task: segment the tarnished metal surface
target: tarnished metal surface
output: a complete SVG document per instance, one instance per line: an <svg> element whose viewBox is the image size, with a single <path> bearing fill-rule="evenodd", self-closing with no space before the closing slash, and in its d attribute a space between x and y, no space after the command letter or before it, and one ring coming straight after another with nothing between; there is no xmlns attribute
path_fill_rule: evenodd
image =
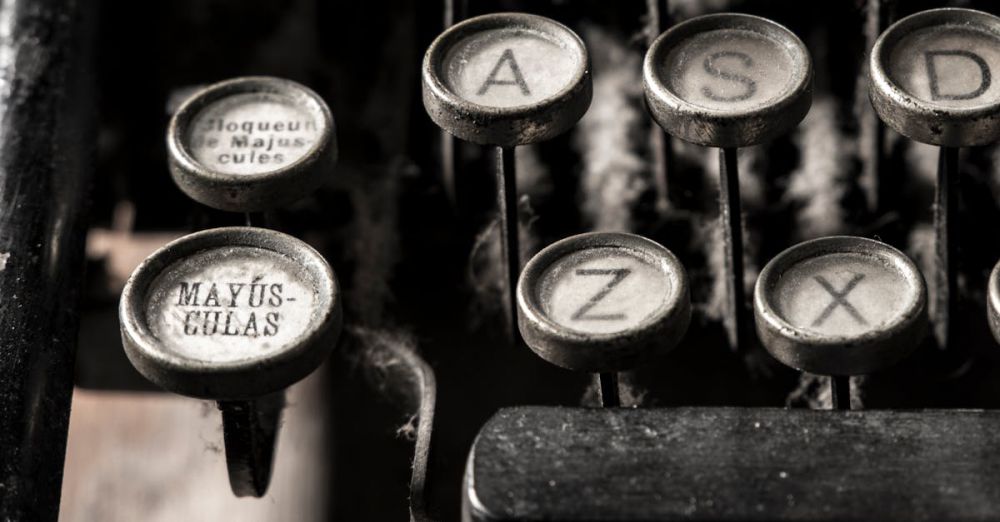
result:
<svg viewBox="0 0 1000 522"><path fill-rule="evenodd" d="M242 77L221 82L197 91L173 114L167 133L170 169L175 183L192 199L217 209L244 212L276 209L309 195L328 178L337 158L336 134L333 116L323 99L313 91L293 81L269 77Z"/></svg>
<svg viewBox="0 0 1000 522"><path fill-rule="evenodd" d="M996 448L1000 441L1000 411L841 411L717 408L642 409L582 409L539 407L501 409L481 430L467 463L463 518L470 521L525 520L617 520L621 521L716 520L913 521L994 520L1000 517L1000 482L982 479L996 468Z"/></svg>
<svg viewBox="0 0 1000 522"><path fill-rule="evenodd" d="M805 46L791 31L772 21L754 16L729 13L701 16L676 25L661 35L648 49L643 66L643 81L646 100L651 114L661 127L675 137L700 145L726 148L748 146L767 141L790 130L800 122L809 110L812 98L812 61ZM713 93L704 81L744 90L732 93ZM741 69L724 68L715 62L724 58L740 60ZM678 82L691 82L690 92L680 92ZM757 49L747 45L753 41L766 42L767 47ZM707 53L703 63L691 64L691 60ZM703 93L712 105L695 98ZM777 68L773 70L760 70L765 66ZM759 87L777 83L769 89Z"/></svg>
<svg viewBox="0 0 1000 522"><path fill-rule="evenodd" d="M773 356L789 366L815 374L830 375L854 375L871 373L889 367L911 353L921 341L927 326L927 294L923 277L913 262L903 253L888 245L874 240L849 236L833 236L801 243L784 251L769 262L759 276L754 293L754 310L758 334L762 343Z"/></svg>
<svg viewBox="0 0 1000 522"><path fill-rule="evenodd" d="M592 372L606 372L630 369L667 352L676 346L686 332L691 316L689 290L686 271L674 255L658 243L634 234L597 232L577 235L556 242L539 252L524 268L518 286L519 326L526 343L535 353L550 363L573 370Z"/></svg>
<svg viewBox="0 0 1000 522"><path fill-rule="evenodd" d="M250 401L219 401L218 405L222 418L227 470L232 491L237 497L263 497L270 485L277 439L282 411L285 405L285 392L281 391Z"/></svg>
<svg viewBox="0 0 1000 522"><path fill-rule="evenodd" d="M0 520L56 520L71 396L76 343L78 293L83 265L83 242L92 169L93 127L92 64L88 61L93 34L91 23L96 5L88 1L13 0L0 3L0 296L0 483Z"/></svg>
<svg viewBox="0 0 1000 522"><path fill-rule="evenodd" d="M590 62L586 48L578 36L562 24L544 17L520 13L498 13L473 18L452 26L432 43L424 57L422 69L423 102L428 114L436 124L461 139L476 143L509 147L544 141L563 133L575 124L589 107L592 95ZM476 37L486 40L518 37L523 34L547 42L555 53L533 55L532 63L521 64L514 79L507 78L513 72L513 57L507 60L503 54L492 70L485 70L482 79L484 86L502 72L506 76L496 78L495 84L509 86L508 82L523 81L523 86L530 86L532 82L552 82L545 69L562 64L567 71L564 85L554 86L552 95L530 98L528 104L480 104L457 92L445 64L456 46ZM535 77L521 76L520 69L528 65L537 73Z"/></svg>
<svg viewBox="0 0 1000 522"><path fill-rule="evenodd" d="M987 285L987 318L992 332L998 343L1000 343L1000 261L991 272Z"/></svg>
<svg viewBox="0 0 1000 522"><path fill-rule="evenodd" d="M120 315L123 344L131 361L143 375L165 389L185 395L219 400L253 398L282 390L316 369L335 347L342 323L341 293L333 271L323 257L304 242L276 231L250 227L229 227L203 231L183 237L158 250L136 269L122 293ZM249 316L256 317L252 291L257 287L259 303L272 311L254 319L252 332ZM189 281L179 281L173 272L198 275ZM299 292L274 294L275 285ZM203 319L190 320L190 314L199 312ZM210 326L208 314L216 314Z"/></svg>
<svg viewBox="0 0 1000 522"><path fill-rule="evenodd" d="M1000 56L995 50L1000 42L1000 18L983 12L968 9L945 8L925 11L907 17L890 26L877 40L870 54L870 74L869 93L873 106L883 121L898 132L912 139L925 143L953 147L980 145L996 142L1000 136L1000 87L997 76ZM926 53L961 53L961 58L972 70L981 75L979 87L964 92L938 92L937 84L950 73L932 68L936 58ZM930 84L929 91L917 90L916 85ZM951 71L950 76L955 77L957 72ZM906 59L906 64L895 63Z"/></svg>

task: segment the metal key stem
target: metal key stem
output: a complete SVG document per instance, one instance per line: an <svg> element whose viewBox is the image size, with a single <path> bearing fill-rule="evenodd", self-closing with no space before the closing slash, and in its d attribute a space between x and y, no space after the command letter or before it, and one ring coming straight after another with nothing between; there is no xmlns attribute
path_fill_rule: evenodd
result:
<svg viewBox="0 0 1000 522"><path fill-rule="evenodd" d="M940 151L935 196L934 216L935 236L935 279L936 287L934 321L934 332L939 348L946 349L954 333L954 319L958 300L957 289L958 233L958 212L960 185L958 147L941 147Z"/></svg>
<svg viewBox="0 0 1000 522"><path fill-rule="evenodd" d="M669 196L669 175L671 171L673 160L673 151L669 136L659 126L653 125L650 129L649 140L652 159L653 178L656 189L656 210L662 213L670 207ZM669 25L669 6L667 0L646 0L647 26L647 47L651 46L655 40Z"/></svg>
<svg viewBox="0 0 1000 522"><path fill-rule="evenodd" d="M269 484L273 465L273 460L281 411L285 403L284 391L252 400L240 401L218 401L218 407L222 414L226 460L231 488L235 495L259 497L263 496Z"/></svg>
<svg viewBox="0 0 1000 522"><path fill-rule="evenodd" d="M719 197L720 215L723 225L727 293L729 318L727 333L730 346L733 351L739 351L745 342L746 334L745 292L743 284L744 273L740 191L736 148L721 148L719 158L720 190Z"/></svg>
<svg viewBox="0 0 1000 522"><path fill-rule="evenodd" d="M829 376L832 402L832 409L837 410L851 410L851 403L850 399L851 391L850 376Z"/></svg>
<svg viewBox="0 0 1000 522"><path fill-rule="evenodd" d="M860 117L860 125L864 128L863 133L867 138L861 145L864 149L868 158L863 167L862 187L867 201L869 210L877 215L882 212L893 208L893 202L896 198L895 192L899 182L896 174L885 167L885 129L875 111L869 107ZM895 0L867 0L865 21L864 25L866 48L871 49L892 18Z"/></svg>
<svg viewBox="0 0 1000 522"><path fill-rule="evenodd" d="M516 343L520 340L517 324L517 313L516 290L520 269L519 227L517 197L515 157L515 148L498 146L495 150L495 168L497 191L497 206L500 219L502 242L502 255L504 259L506 268L506 311L511 340Z"/></svg>
<svg viewBox="0 0 1000 522"><path fill-rule="evenodd" d="M598 379L600 391L601 402L603 407L619 407L621 403L620 398L618 372L606 372L598 374Z"/></svg>
<svg viewBox="0 0 1000 522"><path fill-rule="evenodd" d="M443 183L446 195L453 205L457 205L458 199L456 181L456 153L455 138L448 132L442 129L440 135L440 149ZM468 11L468 0L444 0L442 23L445 30L466 18Z"/></svg>

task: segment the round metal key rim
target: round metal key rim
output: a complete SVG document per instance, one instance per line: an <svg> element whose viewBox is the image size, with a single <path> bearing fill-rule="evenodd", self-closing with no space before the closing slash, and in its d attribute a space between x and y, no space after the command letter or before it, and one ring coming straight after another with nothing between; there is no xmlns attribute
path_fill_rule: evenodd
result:
<svg viewBox="0 0 1000 522"><path fill-rule="evenodd" d="M177 185L191 198L205 205L223 210L241 212L269 210L303 197L321 185L328 168L336 163L338 152L335 136L335 124L331 111L323 99L314 91L303 85L287 79L263 76L250 76L230 79L204 87L188 97L171 118L167 133L167 144L171 175ZM200 112L211 104L227 97L242 94L273 95L290 100L298 106L306 109L320 128L319 136L311 149L293 162L279 168L256 173L227 173L208 168L193 157L186 144L189 125Z"/></svg>
<svg viewBox="0 0 1000 522"><path fill-rule="evenodd" d="M901 134L917 141L935 145L959 147L989 144L1000 139L1000 99L996 103L965 108L959 107L949 107L918 99L910 94L893 80L889 71L889 61L896 45L905 37L915 31L936 26L959 26L965 29L992 35L1000 41L1000 18L985 12L963 8L939 8L919 12L899 20L883 32L875 42L869 57L869 94L873 107L884 122Z"/></svg>
<svg viewBox="0 0 1000 522"><path fill-rule="evenodd" d="M785 250L772 259L760 273L754 289L754 312L758 334L763 345L773 356L783 363L797 369L820 375L858 375L867 374L896 363L910 353L922 339L927 325L927 292L922 274L910 258L894 247L875 240L852 236L830 236L800 243ZM854 336L837 336L818 334L792 325L778 313L770 295L787 270L801 261L835 254L857 254L874 258L889 270L895 270L916 292L897 317L879 328Z"/></svg>
<svg viewBox="0 0 1000 522"><path fill-rule="evenodd" d="M987 318L992 334L999 344L1000 342L1000 262L998 262L993 269L990 274L987 286Z"/></svg>
<svg viewBox="0 0 1000 522"><path fill-rule="evenodd" d="M538 355L550 363L572 370L596 372L616 371L632 368L674 348L686 332L690 319L690 297L686 271L674 254L660 244L639 235L616 232L590 232L562 239L543 249L526 264L517 285L518 325L526 344ZM621 249L659 269L671 281L669 293L661 306L635 326L623 331L607 333L590 333L576 330L559 324L550 319L539 301L538 289L542 277L550 266L566 256L580 251L601 248Z"/></svg>
<svg viewBox="0 0 1000 522"><path fill-rule="evenodd" d="M471 18L450 27L436 38L425 53L422 66L422 86L425 109L436 124L461 139L482 145L518 146L546 140L563 133L575 124L589 108L592 96L590 60L585 44L577 34L563 24L545 17L525 13L509 12L483 15ZM510 107L490 107L469 101L456 94L447 84L442 67L450 49L456 44L479 31L513 29L539 34L544 38L574 52L580 65L569 84L558 92L542 100L529 104Z"/></svg>
<svg viewBox="0 0 1000 522"><path fill-rule="evenodd" d="M671 135L698 145L718 147L743 147L767 141L794 128L808 113L812 100L812 62L808 51L802 41L785 26L758 16L730 13L722 13L696 17L676 25L660 35L648 49L643 62L643 85L649 111L660 126ZM742 30L749 31L776 42L785 50L793 63L791 74L798 78L798 82L791 82L783 94L765 105L735 112L710 108L689 102L675 93L664 79L664 63L674 47L695 35L714 30Z"/></svg>
<svg viewBox="0 0 1000 522"><path fill-rule="evenodd" d="M332 268L318 252L307 244L289 235L272 230L252 227L225 227L196 232L173 241L157 250L137 267L124 287L119 306L119 318L123 343L127 356L138 371L151 381L163 388L183 395L217 400L254 398L286 388L315 370L334 348L342 327L342 310L339 286ZM245 247L260 248L291 259L309 275L308 285L316 294L313 316L305 333L282 350L259 358L221 363L193 359L166 351L148 326L146 309L147 295L151 286L163 272L177 262L201 252L227 247Z"/></svg>

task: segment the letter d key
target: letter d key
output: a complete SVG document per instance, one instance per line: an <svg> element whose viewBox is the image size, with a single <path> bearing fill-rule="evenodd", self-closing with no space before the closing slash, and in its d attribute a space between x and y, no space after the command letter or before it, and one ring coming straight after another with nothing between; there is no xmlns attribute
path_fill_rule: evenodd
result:
<svg viewBox="0 0 1000 522"><path fill-rule="evenodd" d="M934 333L939 347L943 349L953 343L959 298L957 292L960 180L958 148L992 143L1000 139L1000 84L994 81L995 72L1000 71L1000 18L980 11L949 8L925 11L904 18L887 29L876 41L871 51L869 92L873 106L882 120L897 132L917 141L941 146L934 208L936 264L933 278L935 285L933 313Z"/></svg>

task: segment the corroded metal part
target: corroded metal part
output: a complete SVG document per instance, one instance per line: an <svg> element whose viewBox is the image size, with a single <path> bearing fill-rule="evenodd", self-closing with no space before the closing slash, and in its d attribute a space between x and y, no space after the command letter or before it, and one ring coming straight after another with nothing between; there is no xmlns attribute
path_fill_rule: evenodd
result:
<svg viewBox="0 0 1000 522"><path fill-rule="evenodd" d="M320 96L306 87L288 80L269 77L241 77L214 84L197 91L173 114L167 133L167 143L171 175L180 189L194 200L217 209L240 212L271 210L305 197L319 187L330 174L337 157L335 125L331 112Z"/></svg>
<svg viewBox="0 0 1000 522"><path fill-rule="evenodd" d="M686 332L691 312L687 275L682 265L670 251L651 240L632 234L599 232L576 235L557 242L540 251L524 268L518 284L519 327L526 343L533 351L548 362L567 369L592 372L610 372L633 368L674 348Z"/></svg>
<svg viewBox="0 0 1000 522"><path fill-rule="evenodd" d="M520 13L497 13L472 18L452 26L435 39L425 54L422 69L423 100L426 111L435 123L458 138L480 144L510 147L547 140L565 132L579 120L589 107L592 95L591 73L589 56L582 40L565 26L545 17Z"/></svg>
<svg viewBox="0 0 1000 522"><path fill-rule="evenodd" d="M923 277L915 265L905 254L881 242L860 237L833 236L801 243L784 251L767 264L757 280L754 295L754 310L758 335L765 348L782 363L807 372L824 375L857 375L871 373L895 364L913 351L925 335L927 324L927 294Z"/></svg>
<svg viewBox="0 0 1000 522"><path fill-rule="evenodd" d="M316 369L332 350L339 336L342 322L341 294L334 273L323 257L302 241L276 231L250 227L232 227L207 230L186 236L163 247L138 266L123 290L119 312L123 343L130 361L148 379L167 390L184 395L219 400L253 398L280 391Z"/></svg>
<svg viewBox="0 0 1000 522"><path fill-rule="evenodd" d="M981 145L996 142L1000 134L1000 18L980 11L957 8L943 8L920 12L902 19L891 26L879 37L871 51L869 93L874 108L884 122L898 132L914 140L930 144L953 147Z"/></svg>
<svg viewBox="0 0 1000 522"><path fill-rule="evenodd" d="M697 17L676 25L662 34L647 51L643 67L643 81L646 100L651 115L666 132L680 139L700 145L726 148L747 146L765 142L794 128L806 115L811 105L813 72L811 58L803 43L788 29L767 19L743 14L715 14Z"/></svg>

